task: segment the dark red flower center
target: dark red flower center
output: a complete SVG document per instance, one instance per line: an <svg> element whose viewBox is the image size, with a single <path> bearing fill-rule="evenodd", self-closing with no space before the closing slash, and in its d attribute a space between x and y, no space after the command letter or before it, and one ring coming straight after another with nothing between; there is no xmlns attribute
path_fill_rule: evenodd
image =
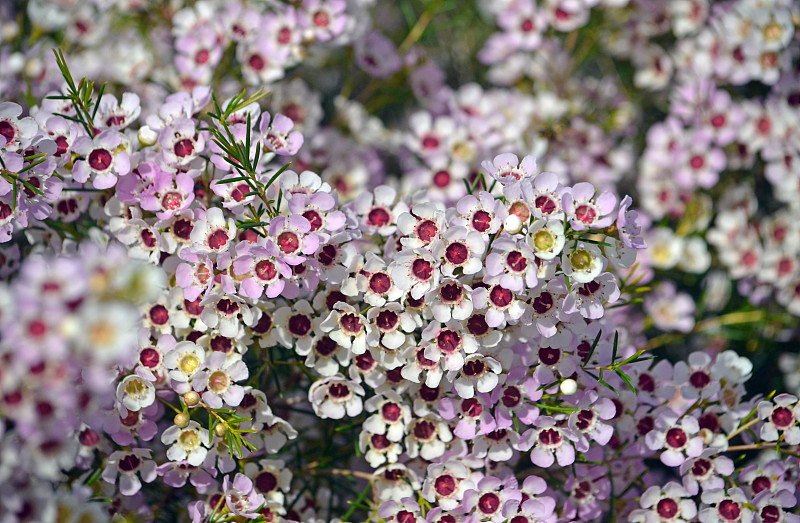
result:
<svg viewBox="0 0 800 523"><path fill-rule="evenodd" d="M456 482L454 477L450 475L445 474L437 477L434 482L434 488L436 492L439 496L449 496L455 492L456 488Z"/></svg>
<svg viewBox="0 0 800 523"><path fill-rule="evenodd" d="M453 282L442 285L439 292L442 299L445 302L453 303L458 301L462 298L463 291L462 287L457 283Z"/></svg>
<svg viewBox="0 0 800 523"><path fill-rule="evenodd" d="M582 410L578 412L576 425L579 430L583 431L590 427L594 419L594 413L590 410Z"/></svg>
<svg viewBox="0 0 800 523"><path fill-rule="evenodd" d="M225 315L231 316L239 312L239 306L237 302L225 298L218 300L216 307L219 312Z"/></svg>
<svg viewBox="0 0 800 523"><path fill-rule="evenodd" d="M372 291L377 294L383 294L389 291L391 287L391 279L387 274L382 272L378 272L371 276L369 282L369 286Z"/></svg>
<svg viewBox="0 0 800 523"><path fill-rule="evenodd" d="M432 275L433 271L433 267L431 263L426 260L420 259L415 259L412 264L412 272L414 276L418 279L422 281L426 281L430 279Z"/></svg>
<svg viewBox="0 0 800 523"><path fill-rule="evenodd" d="M541 431L538 436L538 440L545 445L557 445L562 442L562 438L559 431L553 428L549 428Z"/></svg>
<svg viewBox="0 0 800 523"><path fill-rule="evenodd" d="M329 337L328 336L324 336L318 340L315 346L315 351L320 355L324 357L330 356L332 354L337 350L338 344Z"/></svg>
<svg viewBox="0 0 800 523"><path fill-rule="evenodd" d="M434 174L433 178L433 182L436 186L441 188L445 187L450 183L451 177L448 172L444 170L440 170Z"/></svg>
<svg viewBox="0 0 800 523"><path fill-rule="evenodd" d="M759 494L758 493L768 489L771 489L772 485L772 480L765 476L758 476L751 482L751 486L753 490L754 494Z"/></svg>
<svg viewBox="0 0 800 523"><path fill-rule="evenodd" d="M434 221L430 220L423 220L417 227L416 231L418 236L420 240L426 244L434 239L438 232L438 227Z"/></svg>
<svg viewBox="0 0 800 523"><path fill-rule="evenodd" d="M584 224L588 225L594 223L597 217L597 212L592 206L584 204L577 207L575 211L575 215L578 220Z"/></svg>
<svg viewBox="0 0 800 523"><path fill-rule="evenodd" d="M487 211L483 210L479 210L474 213L472 220L472 224L474 229L479 232L484 232L488 230L491 225L492 217Z"/></svg>
<svg viewBox="0 0 800 523"><path fill-rule="evenodd" d="M352 313L346 313L341 317L340 321L343 331L351 335L359 334L363 328L362 322L360 318L356 315Z"/></svg>
<svg viewBox="0 0 800 523"><path fill-rule="evenodd" d="M268 471L264 471L257 475L254 482L257 490L263 494L269 493L276 489L278 485L277 479L275 475Z"/></svg>
<svg viewBox="0 0 800 523"><path fill-rule="evenodd" d="M534 203L537 209L543 214L547 215L552 214L556 210L557 206L555 201L550 197L546 195L540 195L535 199Z"/></svg>
<svg viewBox="0 0 800 523"><path fill-rule="evenodd" d="M288 324L288 330L294 335L299 337L304 336L310 331L311 327L311 320L306 316L302 314L297 314L290 317Z"/></svg>
<svg viewBox="0 0 800 523"><path fill-rule="evenodd" d="M711 379L707 372L703 370L697 370L691 374L689 380L692 386L696 388L701 389L707 386L711 381Z"/></svg>
<svg viewBox="0 0 800 523"><path fill-rule="evenodd" d="M686 445L688 441L688 437L686 433L683 429L675 427L668 430L666 434L666 443L671 447L677 449L681 449Z"/></svg>
<svg viewBox="0 0 800 523"><path fill-rule="evenodd" d="M528 264L527 260L520 251L512 251L507 254L506 258L506 262L509 267L514 271L518 272L522 272L526 269Z"/></svg>
<svg viewBox="0 0 800 523"><path fill-rule="evenodd" d="M478 400L474 398L470 398L462 401L461 405L461 409L465 416L474 418L480 416L483 410L482 406Z"/></svg>
<svg viewBox="0 0 800 523"><path fill-rule="evenodd" d="M216 250L220 250L224 248L227 244L229 240L228 234L226 230L222 229L217 229L209 235L208 240L208 244L211 249Z"/></svg>
<svg viewBox="0 0 800 523"><path fill-rule="evenodd" d="M482 374L485 370L485 365L482 360L477 359L473 359L465 363L463 369L465 375L470 376L477 376Z"/></svg>
<svg viewBox="0 0 800 523"><path fill-rule="evenodd" d="M177 141L174 146L174 151L175 155L181 158L191 155L194 151L194 144L192 140L188 138L184 138Z"/></svg>
<svg viewBox="0 0 800 523"><path fill-rule="evenodd" d="M401 413L402 412L400 406L395 403L391 402L387 402L382 406L381 411L382 416L386 421L391 422L395 422L400 419Z"/></svg>
<svg viewBox="0 0 800 523"><path fill-rule="evenodd" d="M317 258L321 264L325 266L329 266L334 263L338 254L338 249L333 245L329 244L322 247L318 253Z"/></svg>
<svg viewBox="0 0 800 523"><path fill-rule="evenodd" d="M387 448L391 445L391 441L383 434L375 434L371 436L370 441L372 447L378 450L382 450Z"/></svg>
<svg viewBox="0 0 800 523"><path fill-rule="evenodd" d="M779 429L785 429L791 426L794 422L794 417L792 412L788 407L779 406L774 408L771 414L770 418L774 425Z"/></svg>
<svg viewBox="0 0 800 523"><path fill-rule="evenodd" d="M5 139L7 144L11 144L16 136L16 132L15 128L11 123L6 120L0 120L0 136L3 136Z"/></svg>
<svg viewBox="0 0 800 523"><path fill-rule="evenodd" d="M417 422L414 426L413 431L415 438L419 440L424 441L432 439L435 434L436 430L435 425L431 422L426 420L422 420Z"/></svg>
<svg viewBox="0 0 800 523"><path fill-rule="evenodd" d="M369 211L367 223L372 226L377 227L382 227L386 225L390 222L391 216L384 208L380 207L375 207Z"/></svg>
<svg viewBox="0 0 800 523"><path fill-rule="evenodd" d="M551 293L544 291L540 295L533 299L532 305L537 314L544 314L548 312L554 305L554 301L553 297Z"/></svg>
<svg viewBox="0 0 800 523"><path fill-rule="evenodd" d="M110 152L104 149L95 149L89 154L88 161L89 165L95 170L99 171L103 171L109 168L112 163L113 158Z"/></svg>
<svg viewBox="0 0 800 523"><path fill-rule="evenodd" d="M665 519L670 519L674 518L677 514L679 509L678 503L674 500L670 498L664 498L659 500L656 506L656 509L659 516Z"/></svg>
<svg viewBox="0 0 800 523"><path fill-rule="evenodd" d="M151 347L148 347L141 350L139 359L141 364L146 367L151 368L155 368L160 363L161 359L160 353L155 349Z"/></svg>
<svg viewBox="0 0 800 523"><path fill-rule="evenodd" d="M302 213L302 216L310 222L311 226L311 231L315 231L321 228L323 224L322 216L316 211L312 209L309 209Z"/></svg>
<svg viewBox="0 0 800 523"><path fill-rule="evenodd" d="M126 456L120 460L119 459L118 465L119 469L124 472L131 472L137 469L141 465L141 460L135 455L131 454Z"/></svg>
<svg viewBox="0 0 800 523"><path fill-rule="evenodd" d="M345 384L341 383L335 383L330 385L328 389L329 393L332 397L339 398L344 398L350 396L350 391L349 387Z"/></svg>
<svg viewBox="0 0 800 523"><path fill-rule="evenodd" d="M166 325L169 320L169 313L164 305L159 304L152 307L149 312L149 317L152 323L156 325Z"/></svg>
<svg viewBox="0 0 800 523"><path fill-rule="evenodd" d="M731 499L724 499L717 505L717 510L720 516L724 519L730 521L737 521L739 518L741 513L741 509L740 505Z"/></svg>
<svg viewBox="0 0 800 523"><path fill-rule="evenodd" d="M463 243L455 242L447 246L445 253L446 260L455 265L461 265L469 258L469 250Z"/></svg>
<svg viewBox="0 0 800 523"><path fill-rule="evenodd" d="M441 351L449 354L457 351L461 343L461 338L459 334L451 330L442 330L437 337L437 345Z"/></svg>
<svg viewBox="0 0 800 523"><path fill-rule="evenodd" d="M399 317L395 311L389 310L385 310L380 312L376 318L376 324L378 328L384 331L389 331L393 329L398 325L399 321Z"/></svg>
<svg viewBox="0 0 800 523"><path fill-rule="evenodd" d="M545 365L551 366L556 364L559 362L561 353L559 349L555 348L547 347L541 347L538 352L539 360Z"/></svg>
<svg viewBox="0 0 800 523"><path fill-rule="evenodd" d="M483 314L476 314L467 319L467 329L469 333L475 336L483 336L489 331L489 327L487 323Z"/></svg>
<svg viewBox="0 0 800 523"><path fill-rule="evenodd" d="M496 284L490 291L489 296L491 303L495 306L499 308L503 308L507 306L512 302L513 298L513 293L509 290L502 287Z"/></svg>
<svg viewBox="0 0 800 523"><path fill-rule="evenodd" d="M300 244L300 240L297 234L291 231L284 231L279 235L277 239L278 245L281 251L286 254L292 254L296 252L299 248Z"/></svg>

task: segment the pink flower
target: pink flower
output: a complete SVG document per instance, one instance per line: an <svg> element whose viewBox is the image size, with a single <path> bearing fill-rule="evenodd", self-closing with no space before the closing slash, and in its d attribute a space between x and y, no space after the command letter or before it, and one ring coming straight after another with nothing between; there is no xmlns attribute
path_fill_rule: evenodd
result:
<svg viewBox="0 0 800 523"><path fill-rule="evenodd" d="M120 493L125 496L133 496L141 490L142 480L148 483L152 482L157 476L156 463L150 459L151 450L142 448L134 448L130 450L116 451L110 454L102 474L103 480L113 485L119 476L119 483Z"/></svg>
<svg viewBox="0 0 800 523"><path fill-rule="evenodd" d="M82 183L87 181L91 175L93 186L98 189L106 189L112 187L117 183L118 177L127 175L130 170L130 160L127 152L119 149L123 139L121 134L112 130L108 130L101 133L93 139L86 137L77 138L73 146L73 150L85 158L75 163L72 171L73 179Z"/></svg>

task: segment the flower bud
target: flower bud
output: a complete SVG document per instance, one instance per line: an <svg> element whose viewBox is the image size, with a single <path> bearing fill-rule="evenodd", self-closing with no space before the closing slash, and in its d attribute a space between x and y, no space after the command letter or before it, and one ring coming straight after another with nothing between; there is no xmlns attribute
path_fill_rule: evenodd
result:
<svg viewBox="0 0 800 523"><path fill-rule="evenodd" d="M194 391L191 391L186 393L183 397L184 402L186 405L191 407L197 405L200 401L200 397L198 393Z"/></svg>
<svg viewBox="0 0 800 523"><path fill-rule="evenodd" d="M189 425L190 418L188 414L184 413L177 413L174 418L173 421L176 426L180 428L184 428Z"/></svg>
<svg viewBox="0 0 800 523"><path fill-rule="evenodd" d="M145 147L153 145L158 141L159 134L148 126L146 125L140 128L138 132L138 139L142 147Z"/></svg>
<svg viewBox="0 0 800 523"><path fill-rule="evenodd" d="M574 395L577 391L577 382L573 379L567 379L562 381L560 385L560 390L563 395Z"/></svg>
<svg viewBox="0 0 800 523"><path fill-rule="evenodd" d="M215 426L214 431L216 435L220 437L224 437L227 431L226 427L222 424L220 423Z"/></svg>
<svg viewBox="0 0 800 523"><path fill-rule="evenodd" d="M504 226L505 231L511 234L515 234L521 231L522 225L522 221L519 217L514 214L511 214L505 219Z"/></svg>

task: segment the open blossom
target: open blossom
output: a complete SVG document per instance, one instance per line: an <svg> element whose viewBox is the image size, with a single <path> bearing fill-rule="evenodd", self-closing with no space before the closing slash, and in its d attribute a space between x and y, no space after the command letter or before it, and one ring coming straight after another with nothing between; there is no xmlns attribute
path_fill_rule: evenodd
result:
<svg viewBox="0 0 800 523"><path fill-rule="evenodd" d="M506 184L532 177L536 173L537 167L536 159L532 156L526 156L520 161L518 157L511 153L505 153L495 157L492 162L486 161L481 164L482 168L491 176L502 183Z"/></svg>
<svg viewBox="0 0 800 523"><path fill-rule="evenodd" d="M226 505L234 514L250 519L255 519L260 516L257 511L265 502L264 497L255 490L253 481L244 474L237 473L232 482L227 475L224 480L223 487Z"/></svg>
<svg viewBox="0 0 800 523"><path fill-rule="evenodd" d="M115 451L111 454L102 473L103 480L112 484L119 480L120 493L126 496L131 496L139 492L142 486L142 481L149 483L155 480L157 475L156 468L156 462L151 459L151 453L150 449L135 448L130 450Z"/></svg>
<svg viewBox="0 0 800 523"><path fill-rule="evenodd" d="M265 149L281 155L295 155L303 144L303 136L299 131L293 130L294 122L288 117L278 112L271 120L269 112L264 112L261 116L261 127L260 129Z"/></svg>
<svg viewBox="0 0 800 523"><path fill-rule="evenodd" d="M797 423L800 419L800 404L795 396L788 394L780 394L771 401L763 401L758 404L758 417L765 420L760 433L762 439L766 441L776 441L779 436L779 430L787 444L794 445L800 444L800 428Z"/></svg>
<svg viewBox="0 0 800 523"><path fill-rule="evenodd" d="M339 374L314 383L309 390L309 399L315 412L321 417L325 418L340 419L347 415L352 417L357 415L362 411L364 390L360 385L347 380Z"/></svg>
<svg viewBox="0 0 800 523"><path fill-rule="evenodd" d="M161 436L161 441L166 445L170 445L167 451L167 457L173 461L180 461L185 460L191 465L198 466L204 461L208 450L208 431L200 426L196 421L190 421L186 427L182 428L173 425L164 431Z"/></svg>
<svg viewBox="0 0 800 523"><path fill-rule="evenodd" d="M91 178L93 186L98 189L106 189L114 186L120 177L127 175L131 170L129 154L124 150L123 137L119 132L109 130L101 133L92 139L85 137L78 138L73 145L73 150L84 157L83 160L75 162L72 172L73 180L83 183Z"/></svg>
<svg viewBox="0 0 800 523"><path fill-rule="evenodd" d="M202 397L206 404L213 408L221 408L223 402L230 407L235 407L240 404L244 395L244 388L235 382L248 378L248 372L247 367L242 360L228 359L223 352L214 352L206 359L205 364L206 369L195 374L192 378L192 384L195 391L202 393Z"/></svg>

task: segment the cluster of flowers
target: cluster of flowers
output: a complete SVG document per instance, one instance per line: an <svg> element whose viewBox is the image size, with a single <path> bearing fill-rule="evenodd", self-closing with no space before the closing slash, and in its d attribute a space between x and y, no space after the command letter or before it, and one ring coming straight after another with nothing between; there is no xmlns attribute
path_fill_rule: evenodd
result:
<svg viewBox="0 0 800 523"><path fill-rule="evenodd" d="M705 274L712 265L711 244L729 278L739 281L738 290L757 304L764 304L772 295L793 314L800 312L800 272L797 267L797 177L798 129L800 125L796 34L800 21L800 8L792 1L735 0L712 5L704 0L668 2L539 2L530 0L486 3L500 30L488 39L479 58L490 66L490 79L505 85L519 84L525 76L536 81L533 97L555 96L564 106L552 116L566 123L566 131L550 140L550 149L558 158L576 158L575 168L560 169L575 179L612 172L611 183L632 170L631 142L636 139L627 116L635 106L644 112L651 101L667 117L650 128L635 180L647 216L659 225L644 224L644 235L653 248L639 264L642 271L678 269L692 274ZM655 92L654 98L640 100L608 79L619 72L606 71L602 86L607 97L619 99L606 107L596 125L570 115L570 103L590 114L586 87L576 88L575 60L583 59L588 50L580 46L573 55L569 37L565 47L553 31L571 31L588 23L590 7L603 12L605 19L593 29L596 38L586 40L603 46L613 57L631 62L634 87ZM771 185L774 199L786 205L778 211L759 212L752 178L742 178L741 171L751 172L756 168ZM655 324L665 330L692 330L694 303L686 303L683 314L659 316ZM708 286L716 291L708 301L724 305L725 294L718 275ZM770 87L757 93L743 86L756 80ZM674 297L675 288L666 282L661 294ZM553 74L553 69L570 72L564 80ZM569 140L579 140L579 148L563 147ZM659 309L657 298L649 310ZM598 63L602 71L610 61ZM683 301L692 299L681 293Z"/></svg>
<svg viewBox="0 0 800 523"><path fill-rule="evenodd" d="M157 432L155 422L140 417L135 410L114 410L115 389L153 398L153 388L137 388L139 384L127 379L117 384L117 369L132 366L137 357L137 334L142 329L139 306L159 297L165 284L162 270L132 259L119 243L103 247L99 243L65 244L65 256L55 257L38 253L27 257L13 281L0 287L0 357L2 364L0 375L0 480L0 511L5 521L108 521L107 511L99 503L87 503L93 491L77 482L71 489L64 472L78 468L84 470L94 467L98 459L116 461L121 454L112 452L111 436L121 445L130 445L137 427L142 434ZM144 479L149 482L155 475L154 463L142 469ZM138 455L149 455L149 451L141 450Z"/></svg>
<svg viewBox="0 0 800 523"><path fill-rule="evenodd" d="M174 2L156 14L148 3L137 0L82 2L75 0L34 0L25 4L22 12L15 12L13 4L3 5L4 20L25 19L54 40L48 45L0 46L0 66L5 70L16 74L0 81L0 94L14 94L24 87L23 78L36 81L33 93L40 95L59 83L60 73L48 50L57 42L75 47L73 62L77 69L93 78L113 81L125 85L147 82L153 96L163 95L163 85L186 90L211 83L216 69L226 61L238 66L241 79L245 84L258 86L282 79L286 72L318 54L352 45L357 66L372 75L385 77L400 69L403 65L393 43L379 32L371 31L371 21L365 8L375 1L311 0L290 3L272 2L227 2L219 0L204 0L184 6ZM0 43L17 39L24 23L7 22L0 34ZM137 19L148 24L147 42L141 37L141 27L129 22ZM122 26L123 34L111 37Z"/></svg>
<svg viewBox="0 0 800 523"><path fill-rule="evenodd" d="M739 292L764 310L775 300L790 313L800 314L798 135L798 7L787 0L673 1L512 0L476 3L500 28L477 54L494 86L445 86L445 71L415 42L443 2L432 2L399 47L382 34L393 26L392 10L365 0L167 4L156 10L137 0L100 1L34 0L20 11L1 5L0 39L0 96L14 100L0 103L0 276L11 281L0 293L0 468L2 521L106 521L110 514L143 520L187 516L195 523L230 521L383 521L443 523L623 520L647 521L795 522L800 409L795 395L748 396L744 385L754 372L749 360L717 347L671 362L651 359L650 350L682 336L645 338L649 328L687 333L723 323L695 320L725 306L727 281L737 279ZM94 98L91 83L73 81L61 55L50 56L48 38L75 49L74 70L116 83ZM788 389L800 396L800 358L782 356ZM233 96L242 85L271 84L269 98ZM625 184L634 180L645 213L634 212ZM701 306L684 285L705 275ZM632 180L639 145L645 149ZM504 151L534 152L521 159Z"/></svg>
<svg viewBox="0 0 800 523"><path fill-rule="evenodd" d="M109 510L149 518L159 515L143 491L193 486L181 502L196 523L233 515L265 520L311 521L335 515L320 506L344 507L341 492L312 493L300 478L326 472L292 454L312 454L318 442L298 435L310 421L351 419L360 459L342 458L348 468L332 471L370 479L373 500L366 508L382 520L443 522L593 520L612 511L635 520L698 516L704 521L792 520L797 461L752 465L726 488L733 466L725 452L800 444L800 409L794 396L782 395L761 402L744 396L752 365L731 351L712 357L702 352L674 365L646 357L642 338L627 329L625 308L606 310L631 290L615 273L630 268L644 245L640 214L630 209L632 201L584 182L565 186L554 173L539 172L534 158L503 154L482 163L483 172L451 207L431 200L425 192L403 195L385 184L342 204L337 191L313 172L273 171L278 156L299 155L304 139L287 116L263 112L255 99L228 101L205 125L198 116L212 98L206 88L169 96L135 133L124 130L140 116L135 95L103 96L94 105L75 95L70 78L64 92L20 119L20 108L9 103L4 158L18 158L19 169L3 167L16 220L8 222L34 239L42 234L21 222L33 177L47 163L50 177L69 189L42 205L58 214L63 200L74 216L36 222L53 235L55 223L77 236L84 227L117 240L127 249L87 247L71 258L27 258L9 290L8 332L3 341L9 362L32 369L3 375L4 444L17 446L23 437L30 451L4 468L15 495L3 500L18 520L40 520L56 509L70 512L94 490L113 501ZM138 310L97 303L95 296L127 297L125 289L141 286ZM156 276L144 284L126 272L122 254L147 262ZM59 480L74 486L58 498L45 482ZM648 470L646 458L657 458L674 473ZM18 294L42 288L30 309ZM330 443L346 446L354 442L332 431ZM61 359L73 357L72 372L61 370ZM51 365L60 378L54 384L46 371ZM99 519L103 513L92 508L83 515ZM662 488L671 475L681 479ZM51 464L40 471L37 458Z"/></svg>

